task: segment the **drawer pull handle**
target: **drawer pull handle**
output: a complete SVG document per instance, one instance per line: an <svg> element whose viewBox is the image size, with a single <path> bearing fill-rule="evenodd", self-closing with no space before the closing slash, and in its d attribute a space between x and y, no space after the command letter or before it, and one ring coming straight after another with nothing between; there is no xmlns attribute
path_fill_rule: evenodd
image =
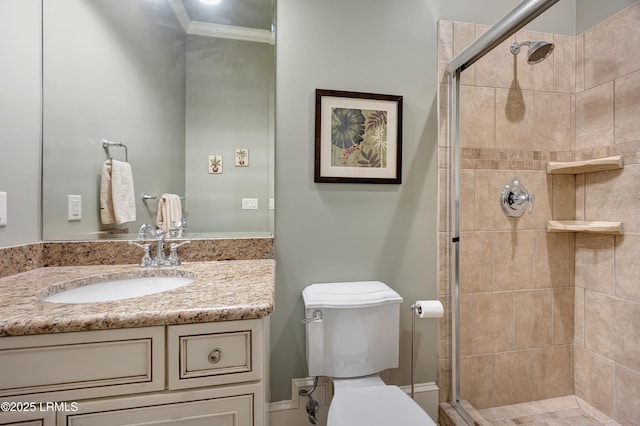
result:
<svg viewBox="0 0 640 426"><path fill-rule="evenodd" d="M221 359L221 350L218 348L215 349L209 353L208 357L208 361L212 364L214 364L218 363Z"/></svg>

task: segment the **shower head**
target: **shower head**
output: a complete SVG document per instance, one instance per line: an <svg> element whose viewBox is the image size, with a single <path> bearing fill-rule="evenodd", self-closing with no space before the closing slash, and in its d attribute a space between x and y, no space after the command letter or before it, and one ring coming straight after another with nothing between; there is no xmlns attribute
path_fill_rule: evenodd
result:
<svg viewBox="0 0 640 426"><path fill-rule="evenodd" d="M525 45L529 47L527 62L530 64L535 64L540 62L547 58L552 52L554 48L554 44L549 42L543 41L525 41L521 43L514 42L510 47L510 50L512 54L516 55L520 52L521 46Z"/></svg>

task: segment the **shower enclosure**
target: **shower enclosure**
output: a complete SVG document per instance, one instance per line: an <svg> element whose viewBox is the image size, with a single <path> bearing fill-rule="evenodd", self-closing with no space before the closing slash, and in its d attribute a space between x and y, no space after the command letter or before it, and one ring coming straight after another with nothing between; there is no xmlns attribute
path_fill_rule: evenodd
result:
<svg viewBox="0 0 640 426"><path fill-rule="evenodd" d="M621 12L576 36L525 31L521 28L555 4L558 0L525 0L491 28L476 24L441 21L439 26L440 92L440 202L439 241L441 297L450 314L441 324L440 373L441 401L447 401L460 417L473 424L472 416L485 416L486 421L501 421L497 407L524 404L522 416L546 405L561 413L560 404L575 404L583 415L603 422L614 419L621 424L635 424L640 408L640 286L636 285L640 264L640 221L637 214L640 204L632 194L640 195L636 182L640 174L640 49L640 2L635 2ZM505 194L503 190L514 182L527 188L529 193ZM518 216L503 212L500 200L518 206ZM535 204L533 214L524 213Z"/></svg>

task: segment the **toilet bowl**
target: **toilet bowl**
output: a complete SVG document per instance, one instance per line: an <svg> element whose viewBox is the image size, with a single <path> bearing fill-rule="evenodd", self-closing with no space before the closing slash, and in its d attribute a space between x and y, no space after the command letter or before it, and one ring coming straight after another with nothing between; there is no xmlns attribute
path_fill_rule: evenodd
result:
<svg viewBox="0 0 640 426"><path fill-rule="evenodd" d="M369 376L365 382L360 379L334 379L334 395L329 409L327 426L355 426L359 425L374 426L402 426L406 425L435 426L436 424L423 410L419 405L397 386L386 385L379 376Z"/></svg>
<svg viewBox="0 0 640 426"><path fill-rule="evenodd" d="M399 308L402 297L382 282L376 281L311 284L302 291L305 305L306 347L309 375L331 377L334 384L334 395L329 409L327 426L406 426L421 425L432 426L436 424L408 395L396 386L386 385L378 375L383 369L398 368L399 329Z"/></svg>

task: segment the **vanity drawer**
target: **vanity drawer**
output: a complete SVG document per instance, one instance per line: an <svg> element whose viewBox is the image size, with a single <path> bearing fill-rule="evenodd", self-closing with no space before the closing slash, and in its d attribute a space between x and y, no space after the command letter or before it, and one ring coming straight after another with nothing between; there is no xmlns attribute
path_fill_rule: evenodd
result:
<svg viewBox="0 0 640 426"><path fill-rule="evenodd" d="M30 336L4 337L0 339L0 397L14 397L39 393L41 397L50 399L54 396L61 399L83 398L159 390L164 389L164 327L158 327L65 333Z"/></svg>
<svg viewBox="0 0 640 426"><path fill-rule="evenodd" d="M168 326L168 389L177 389L261 380L262 376L262 361L263 353L262 322L258 320L244 320L212 323Z"/></svg>

